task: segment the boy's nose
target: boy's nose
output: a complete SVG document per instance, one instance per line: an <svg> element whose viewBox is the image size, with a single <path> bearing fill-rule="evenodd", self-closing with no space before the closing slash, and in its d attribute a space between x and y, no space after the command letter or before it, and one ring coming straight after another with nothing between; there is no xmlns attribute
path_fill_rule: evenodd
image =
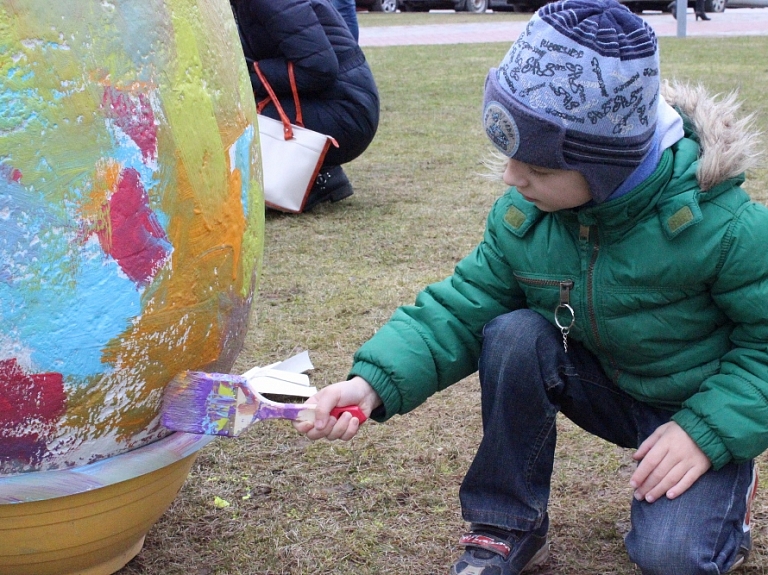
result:
<svg viewBox="0 0 768 575"><path fill-rule="evenodd" d="M528 182L526 176L527 170L525 164L513 159L509 159L503 175L503 180L506 185L518 187L525 187Z"/></svg>

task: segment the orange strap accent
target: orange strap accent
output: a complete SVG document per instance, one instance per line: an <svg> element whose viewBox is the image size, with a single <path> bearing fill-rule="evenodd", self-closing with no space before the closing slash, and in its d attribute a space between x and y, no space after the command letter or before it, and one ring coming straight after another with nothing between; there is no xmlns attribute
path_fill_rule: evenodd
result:
<svg viewBox="0 0 768 575"><path fill-rule="evenodd" d="M304 127L301 109L298 92L295 80L294 70L293 63L289 61L287 64L289 78L292 91L293 95L296 112L296 124L301 127Z"/></svg>
<svg viewBox="0 0 768 575"><path fill-rule="evenodd" d="M275 105L284 127L284 135L286 140L293 139L293 131L291 123L283 109L273 89L266 79L259 67L257 62L253 61L253 68L261 81L268 94L269 95L257 103L257 112L261 113L264 108L271 102ZM304 128L299 98L297 90L292 62L288 62L287 67L296 110L296 125Z"/></svg>

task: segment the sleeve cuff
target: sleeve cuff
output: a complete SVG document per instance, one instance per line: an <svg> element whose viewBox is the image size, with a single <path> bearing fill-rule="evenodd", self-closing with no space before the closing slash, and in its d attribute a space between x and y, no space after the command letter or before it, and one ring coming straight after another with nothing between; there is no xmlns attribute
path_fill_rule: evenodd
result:
<svg viewBox="0 0 768 575"><path fill-rule="evenodd" d="M373 388L379 396L382 401L382 405L371 413L371 418L379 422L383 422L390 418L394 415L399 413L402 405L402 400L399 392L392 382L388 375L375 365L365 362L358 361L353 366L348 375L348 379L358 376L367 381Z"/></svg>
<svg viewBox="0 0 768 575"><path fill-rule="evenodd" d="M691 409L683 408L672 417L672 420L676 422L694 441L710 460L714 469L716 470L721 468L732 460L732 456L723 442L717 434L700 418Z"/></svg>

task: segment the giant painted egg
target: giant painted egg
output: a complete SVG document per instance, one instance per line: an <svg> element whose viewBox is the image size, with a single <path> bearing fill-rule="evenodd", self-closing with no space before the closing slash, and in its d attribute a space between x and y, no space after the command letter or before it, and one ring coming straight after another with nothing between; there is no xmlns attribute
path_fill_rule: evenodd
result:
<svg viewBox="0 0 768 575"><path fill-rule="evenodd" d="M260 266L264 215L255 107L229 2L221 0L0 0L0 475L74 467L132 450L168 434L159 424L158 412L164 386L181 370L229 371L243 343Z"/></svg>

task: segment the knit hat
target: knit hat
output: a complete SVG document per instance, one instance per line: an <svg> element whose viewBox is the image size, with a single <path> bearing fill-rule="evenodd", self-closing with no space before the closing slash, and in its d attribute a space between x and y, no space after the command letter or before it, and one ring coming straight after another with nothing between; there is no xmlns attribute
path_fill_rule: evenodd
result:
<svg viewBox="0 0 768 575"><path fill-rule="evenodd" d="M545 5L535 14L498 67L490 70L485 85L483 120L487 135L498 149L508 157L540 167L578 171L587 179L594 202L602 202L639 166L653 145L659 99L659 61L655 34L645 22L615 0L563 0Z"/></svg>

